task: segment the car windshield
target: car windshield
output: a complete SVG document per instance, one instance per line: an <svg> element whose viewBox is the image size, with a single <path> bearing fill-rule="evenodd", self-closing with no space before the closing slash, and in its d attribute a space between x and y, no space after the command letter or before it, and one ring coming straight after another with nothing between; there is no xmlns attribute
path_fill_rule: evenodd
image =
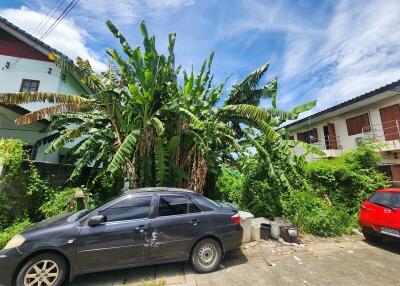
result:
<svg viewBox="0 0 400 286"><path fill-rule="evenodd" d="M400 208L400 193L396 192L376 192L369 200L369 202L378 205L385 206L391 208Z"/></svg>
<svg viewBox="0 0 400 286"><path fill-rule="evenodd" d="M88 214L92 211L94 210L92 209L85 209L74 213L69 216L67 220L70 222L76 221L77 220L83 217Z"/></svg>

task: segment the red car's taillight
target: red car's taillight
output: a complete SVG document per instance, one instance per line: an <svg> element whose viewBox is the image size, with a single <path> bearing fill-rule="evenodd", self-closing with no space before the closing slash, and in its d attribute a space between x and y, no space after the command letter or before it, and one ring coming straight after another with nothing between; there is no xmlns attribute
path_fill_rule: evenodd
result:
<svg viewBox="0 0 400 286"><path fill-rule="evenodd" d="M235 224L240 224L241 219L240 218L239 214L237 213L231 217L231 221Z"/></svg>

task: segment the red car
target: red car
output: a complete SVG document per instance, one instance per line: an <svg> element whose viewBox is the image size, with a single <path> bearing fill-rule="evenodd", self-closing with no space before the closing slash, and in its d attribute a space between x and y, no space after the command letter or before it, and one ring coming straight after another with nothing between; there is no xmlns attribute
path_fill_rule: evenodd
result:
<svg viewBox="0 0 400 286"><path fill-rule="evenodd" d="M362 203L359 220L360 225L362 229L362 232L367 241L378 242L386 237L391 238L400 238L400 188L393 188L391 189L384 189L376 191L370 198Z"/></svg>

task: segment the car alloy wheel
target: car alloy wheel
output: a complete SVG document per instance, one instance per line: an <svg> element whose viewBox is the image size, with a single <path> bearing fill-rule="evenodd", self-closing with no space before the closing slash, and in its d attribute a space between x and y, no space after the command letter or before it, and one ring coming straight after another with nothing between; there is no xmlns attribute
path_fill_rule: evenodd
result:
<svg viewBox="0 0 400 286"><path fill-rule="evenodd" d="M198 251L198 262L203 266L208 267L214 263L215 263L217 256L217 250L215 246L210 244L204 244Z"/></svg>
<svg viewBox="0 0 400 286"><path fill-rule="evenodd" d="M50 286L54 284L59 276L59 268L56 262L49 260L40 260L31 266L26 272L24 276L24 286Z"/></svg>

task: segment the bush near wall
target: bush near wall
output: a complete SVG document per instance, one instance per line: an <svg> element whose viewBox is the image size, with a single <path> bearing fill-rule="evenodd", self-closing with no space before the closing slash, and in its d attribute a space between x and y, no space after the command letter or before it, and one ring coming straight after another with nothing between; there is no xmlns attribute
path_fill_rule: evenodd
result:
<svg viewBox="0 0 400 286"><path fill-rule="evenodd" d="M235 202L243 209L251 212L255 215L270 218L277 216L284 216L292 220L295 225L305 232L320 236L336 236L350 232L357 227L358 215L361 202L378 189L386 187L387 177L378 170L379 158L375 145L365 144L353 151L345 154L337 159L316 161L311 163L300 162L297 166L302 168L301 176L307 181L309 188L301 188L292 183L293 188L290 190L271 179L268 168L259 161L254 155L245 159L241 158L241 174L237 169L226 167L226 171L217 179L222 199ZM276 160L272 163L280 168L284 168L284 160Z"/></svg>
<svg viewBox="0 0 400 286"><path fill-rule="evenodd" d="M371 195L376 190L387 187L387 181L390 179L378 170L379 164L379 156L376 150L377 146L370 144L363 144L354 151L346 153L341 157L331 160L324 160L312 162L306 166L305 171L307 177L310 183L319 196L326 199L334 205L342 205L349 214L357 214L359 210L361 202Z"/></svg>

